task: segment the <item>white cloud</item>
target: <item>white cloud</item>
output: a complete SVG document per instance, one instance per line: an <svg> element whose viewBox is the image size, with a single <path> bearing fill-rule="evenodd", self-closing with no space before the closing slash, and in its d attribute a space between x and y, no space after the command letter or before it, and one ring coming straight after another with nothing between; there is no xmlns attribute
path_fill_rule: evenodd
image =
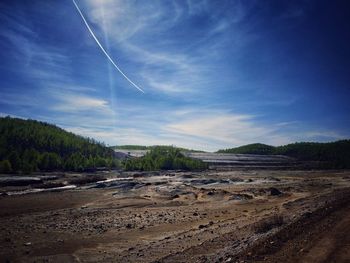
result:
<svg viewBox="0 0 350 263"><path fill-rule="evenodd" d="M57 104L51 107L52 110L66 112L89 111L91 114L91 111L102 111L107 114L111 114L112 112L110 108L109 104L106 100L79 94L73 93L65 93L53 92L52 94L54 99L59 100Z"/></svg>
<svg viewBox="0 0 350 263"><path fill-rule="evenodd" d="M93 22L99 25L117 42L122 42L127 40L142 31L143 34L148 33L156 28L159 28L159 21L164 26L170 18L165 16L164 9L161 2L149 1L136 2L126 1L111 1L89 0L88 5L89 15ZM112 30L109 26L113 26Z"/></svg>
<svg viewBox="0 0 350 263"><path fill-rule="evenodd" d="M257 124L254 116L229 113L222 111L213 111L215 112L195 113L191 113L190 116L176 122L170 123L165 127L166 131L183 135L184 136L189 136L197 138L212 149L219 147L237 146L254 142L259 142L264 139L265 139L274 134L278 127ZM284 139L280 137L275 137L274 139L268 142L275 144L276 140L282 141Z"/></svg>
<svg viewBox="0 0 350 263"><path fill-rule="evenodd" d="M153 145L158 144L173 145L204 150L214 150L256 142L263 142L276 145L290 141L288 137L278 135L279 125L271 126L256 124L254 116L234 114L223 110L216 110L204 109L199 112L198 109L189 108L185 108L175 111L168 109L162 110L162 116L168 116L160 120L158 116L154 116L151 109L137 107L137 110L133 109L132 105L127 106L123 105L123 109L119 114L123 117L118 119L116 126L111 126L110 119L108 114L93 116L89 116L83 119L78 118L77 122L72 121L70 126L68 126L69 130L85 136L93 137L106 142L111 145L116 144L140 144Z"/></svg>
<svg viewBox="0 0 350 263"><path fill-rule="evenodd" d="M171 108L162 110L162 116L167 116L160 119L152 109L144 108L139 105L135 108L131 105L121 105L122 110L119 112L120 116L117 120L116 125L112 123L109 113L103 111L99 113L92 110L88 116L83 116L76 111L57 122L62 123L64 127L73 132L85 136L92 137L111 145L135 144L148 145L174 145L182 147L204 150L213 151L223 148L234 147L257 142L273 145L282 145L298 141L317 141L320 136L330 136L324 141L328 141L345 138L339 134L332 131L324 131L318 132L310 130L303 130L298 128L300 124L293 122L276 123L272 124L260 122L256 116L250 115L237 114L220 109L209 109L183 108L172 112ZM100 102L96 105L106 105Z"/></svg>

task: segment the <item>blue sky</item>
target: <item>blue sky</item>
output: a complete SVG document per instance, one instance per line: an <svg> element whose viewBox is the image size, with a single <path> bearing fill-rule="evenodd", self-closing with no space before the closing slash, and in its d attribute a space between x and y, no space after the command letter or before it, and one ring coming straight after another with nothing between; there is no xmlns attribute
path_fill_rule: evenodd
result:
<svg viewBox="0 0 350 263"><path fill-rule="evenodd" d="M24 1L17 0L0 2L0 114L36 119L49 122L81 135L92 137L111 145L132 144L152 145L163 144L208 150L214 150L258 142L277 145L298 141L331 141L350 137L350 10L348 1L313 1L309 0L285 1L281 0L267 1L193 1L189 0L157 1L76 0L92 29L109 54L128 77L144 90L145 95L131 85L113 66L102 52L88 31L71 0L53 1Z"/></svg>

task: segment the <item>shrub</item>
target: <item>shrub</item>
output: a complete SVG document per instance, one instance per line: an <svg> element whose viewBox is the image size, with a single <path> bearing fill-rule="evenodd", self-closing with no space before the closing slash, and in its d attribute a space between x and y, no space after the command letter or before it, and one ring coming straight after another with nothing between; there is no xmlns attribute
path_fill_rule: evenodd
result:
<svg viewBox="0 0 350 263"><path fill-rule="evenodd" d="M0 161L0 173L8 173L12 172L12 170L11 163L7 160L2 160L4 161Z"/></svg>
<svg viewBox="0 0 350 263"><path fill-rule="evenodd" d="M124 166L125 170L141 170L145 171L158 170L202 170L207 168L207 164L204 163L200 160L190 158L185 156L181 153L180 149L174 147L168 146L156 146L151 149L146 155L140 158L129 159L124 162Z"/></svg>

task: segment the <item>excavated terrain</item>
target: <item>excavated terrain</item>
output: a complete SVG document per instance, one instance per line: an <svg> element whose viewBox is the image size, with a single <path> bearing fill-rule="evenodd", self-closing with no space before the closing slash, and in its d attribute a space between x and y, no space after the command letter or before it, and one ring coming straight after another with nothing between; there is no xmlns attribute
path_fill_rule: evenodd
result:
<svg viewBox="0 0 350 263"><path fill-rule="evenodd" d="M35 190L35 186L2 186L0 200L0 262L338 262L350 262L350 171L319 171L251 170L222 171L212 170L201 172L180 172L106 173L96 182L87 182L72 186L71 175L58 176L49 183L57 188L39 188Z"/></svg>

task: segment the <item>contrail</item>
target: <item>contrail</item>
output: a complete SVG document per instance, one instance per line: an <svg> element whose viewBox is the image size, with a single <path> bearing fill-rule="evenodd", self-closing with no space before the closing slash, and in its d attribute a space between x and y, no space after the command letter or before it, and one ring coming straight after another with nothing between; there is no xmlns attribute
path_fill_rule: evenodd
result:
<svg viewBox="0 0 350 263"><path fill-rule="evenodd" d="M126 76L123 72L116 64L113 60L108 54L99 41L93 32L86 20L80 9L76 3L75 0L72 0L76 8L83 20L87 28L94 39L102 51L109 60L117 70L121 73L124 78L128 81L136 88L143 93L145 93L142 89Z"/></svg>

